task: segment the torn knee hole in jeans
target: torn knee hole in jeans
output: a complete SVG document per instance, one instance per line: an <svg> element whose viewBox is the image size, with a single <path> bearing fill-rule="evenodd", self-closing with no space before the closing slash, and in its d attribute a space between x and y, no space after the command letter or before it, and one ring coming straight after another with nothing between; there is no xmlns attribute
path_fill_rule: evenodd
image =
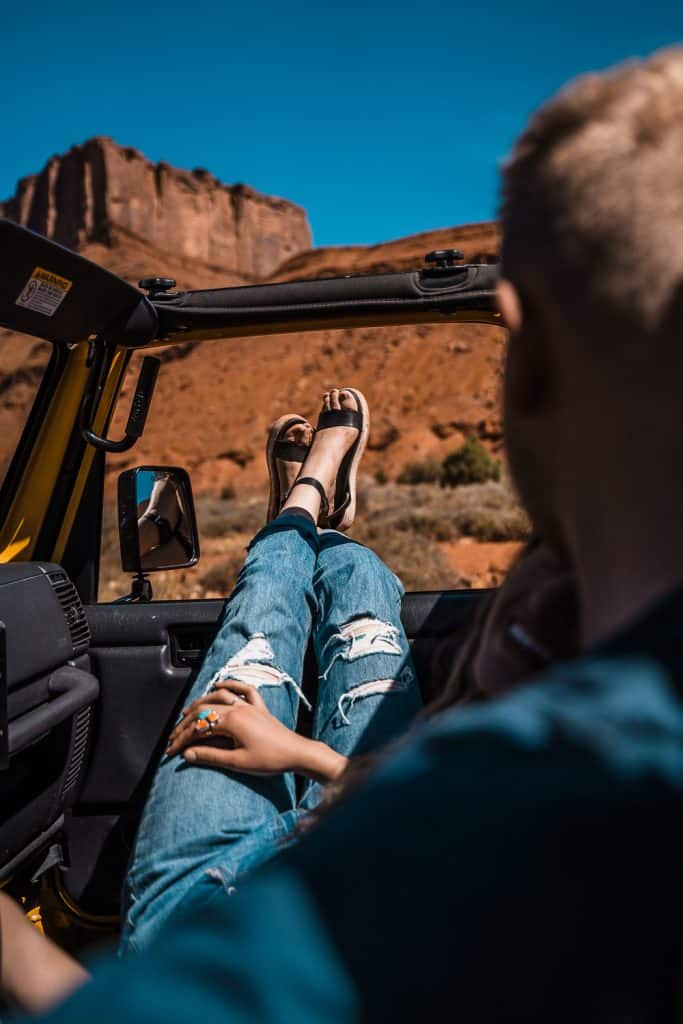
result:
<svg viewBox="0 0 683 1024"><path fill-rule="evenodd" d="M214 689L217 683L232 680L259 688L261 687L290 685L310 711L311 706L298 683L290 676L276 666L274 653L265 635L261 633L251 634L242 648L235 653L210 679L205 691L206 696Z"/></svg>
<svg viewBox="0 0 683 1024"><path fill-rule="evenodd" d="M351 661L371 655L380 654L403 656L404 652L399 644L400 632L397 627L372 616L367 615L357 617L340 627L339 631L331 636L321 652L321 662L324 662L329 649L336 646L340 648L334 652L327 667L319 677L322 680L326 679L337 660Z"/></svg>
<svg viewBox="0 0 683 1024"><path fill-rule="evenodd" d="M412 669L406 666L396 678L374 680L362 683L341 695L337 707L342 720L347 725L351 724L348 716L357 700L377 695L383 695L405 691L416 680Z"/></svg>

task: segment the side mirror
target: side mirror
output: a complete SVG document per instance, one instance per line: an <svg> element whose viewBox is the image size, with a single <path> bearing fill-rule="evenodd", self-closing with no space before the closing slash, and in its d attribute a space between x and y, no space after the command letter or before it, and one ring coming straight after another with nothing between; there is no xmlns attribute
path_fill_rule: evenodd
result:
<svg viewBox="0 0 683 1024"><path fill-rule="evenodd" d="M159 466L142 466L123 472L118 479L118 499L119 531L122 568L140 578L151 572L189 567L197 563L199 556L199 540L189 475L184 469Z"/></svg>

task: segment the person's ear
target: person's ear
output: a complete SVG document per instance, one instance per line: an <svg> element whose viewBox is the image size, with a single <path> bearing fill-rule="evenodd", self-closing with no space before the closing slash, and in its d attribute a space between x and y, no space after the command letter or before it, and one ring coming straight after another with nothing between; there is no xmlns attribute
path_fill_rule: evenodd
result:
<svg viewBox="0 0 683 1024"><path fill-rule="evenodd" d="M523 317L522 303L519 293L513 283L504 277L498 282L496 292L497 304L505 322L505 326L513 333L518 332L522 325Z"/></svg>
<svg viewBox="0 0 683 1024"><path fill-rule="evenodd" d="M552 374L550 369L547 332L541 328L540 317L522 298L516 286L506 278L499 280L497 288L497 300L507 328L510 333L506 364L506 407L526 415L536 414L546 411L551 397Z"/></svg>

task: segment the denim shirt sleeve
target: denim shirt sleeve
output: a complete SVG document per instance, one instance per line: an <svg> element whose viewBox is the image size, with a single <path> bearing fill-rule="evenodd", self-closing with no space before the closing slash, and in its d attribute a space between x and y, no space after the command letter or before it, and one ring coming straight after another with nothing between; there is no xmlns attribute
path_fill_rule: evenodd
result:
<svg viewBox="0 0 683 1024"><path fill-rule="evenodd" d="M170 1024L204 1021L304 1024L364 1021L427 1021L453 1018L465 1021L552 1021L656 1020L673 1018L683 904L683 714L668 682L648 667L625 663L607 670L599 665L555 677L486 708L446 715L396 750L362 793L348 799L293 849L246 884L234 900L204 893L151 952L128 962L100 967L93 982L49 1018L57 1022L143 1022Z"/></svg>
<svg viewBox="0 0 683 1024"><path fill-rule="evenodd" d="M338 809L318 832L291 854L341 952L363 1006L363 1020L411 1021L444 1019L444 1009L462 1021L583 1021L673 1019L681 959L683 823L683 710L668 678L653 663L621 660L577 664L492 705L444 715L387 761L365 793Z"/></svg>
<svg viewBox="0 0 683 1024"><path fill-rule="evenodd" d="M359 1019L353 985L302 883L291 870L275 869L264 873L241 891L238 899L227 897L222 887L208 880L193 889L193 898L164 936L149 951L120 960L106 959L94 965L93 979L46 1019L58 1024L169 1024L322 1024L348 1024Z"/></svg>

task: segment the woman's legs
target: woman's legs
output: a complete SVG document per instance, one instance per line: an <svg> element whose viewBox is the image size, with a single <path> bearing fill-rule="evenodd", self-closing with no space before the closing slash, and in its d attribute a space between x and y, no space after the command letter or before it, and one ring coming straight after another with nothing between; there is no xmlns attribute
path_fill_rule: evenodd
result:
<svg viewBox="0 0 683 1024"><path fill-rule="evenodd" d="M319 672L318 691L312 735L346 756L374 751L408 730L421 705L421 694L406 635L401 622L402 585L392 571L369 549L334 531L324 531L320 536L320 547L313 580L318 612L313 627L313 639ZM319 801L322 787L314 782L307 789L301 805L310 810Z"/></svg>
<svg viewBox="0 0 683 1024"><path fill-rule="evenodd" d="M290 728L295 727L304 655L317 602L312 576L320 544L316 527L323 492L334 498L339 465L359 437L360 427L341 423L320 431L314 439L301 475L314 480L315 486L290 480L291 467L284 469L281 490L288 495L281 515L255 540L226 611L223 622L188 698L188 702L204 694L215 676L259 686L271 712ZM189 889L208 872L228 886L240 871L270 855L279 837L288 833L296 816L294 779L290 774L257 779L190 764L177 757L163 759L154 779L140 826L125 893L126 916L121 938L121 951L149 944ZM334 390L324 396L324 410L356 409L359 400L351 392ZM376 680L376 690L385 693L405 689L405 676L388 686L389 680ZM293 505L301 515L286 515ZM395 605L398 588L394 577L393 582ZM354 704L360 692L345 700Z"/></svg>
<svg viewBox="0 0 683 1024"><path fill-rule="evenodd" d="M334 531L321 531L313 582L317 611L313 627L313 640L320 673L312 736L346 756L374 751L408 730L421 705L421 693L400 616L403 588L398 579L372 551ZM229 863L218 865L213 877L230 893L240 888L242 879L297 838L297 826L303 814L317 806L324 787L318 783L309 783L298 806L279 815L280 833L251 832L235 848ZM201 909L202 901L212 894L206 877L199 879L189 897Z"/></svg>
<svg viewBox="0 0 683 1024"><path fill-rule="evenodd" d="M281 812L294 807L294 781L291 775L257 778L189 764L178 756L161 758L142 817L125 887L121 951L146 946L158 933L189 888L211 868L229 861L236 842L259 831L267 847L282 830ZM255 538L217 633L187 699L188 703L205 692L220 674L258 687L271 712L289 727L295 728L304 656L317 603L312 581L319 543L316 527L305 516L280 516Z"/></svg>

